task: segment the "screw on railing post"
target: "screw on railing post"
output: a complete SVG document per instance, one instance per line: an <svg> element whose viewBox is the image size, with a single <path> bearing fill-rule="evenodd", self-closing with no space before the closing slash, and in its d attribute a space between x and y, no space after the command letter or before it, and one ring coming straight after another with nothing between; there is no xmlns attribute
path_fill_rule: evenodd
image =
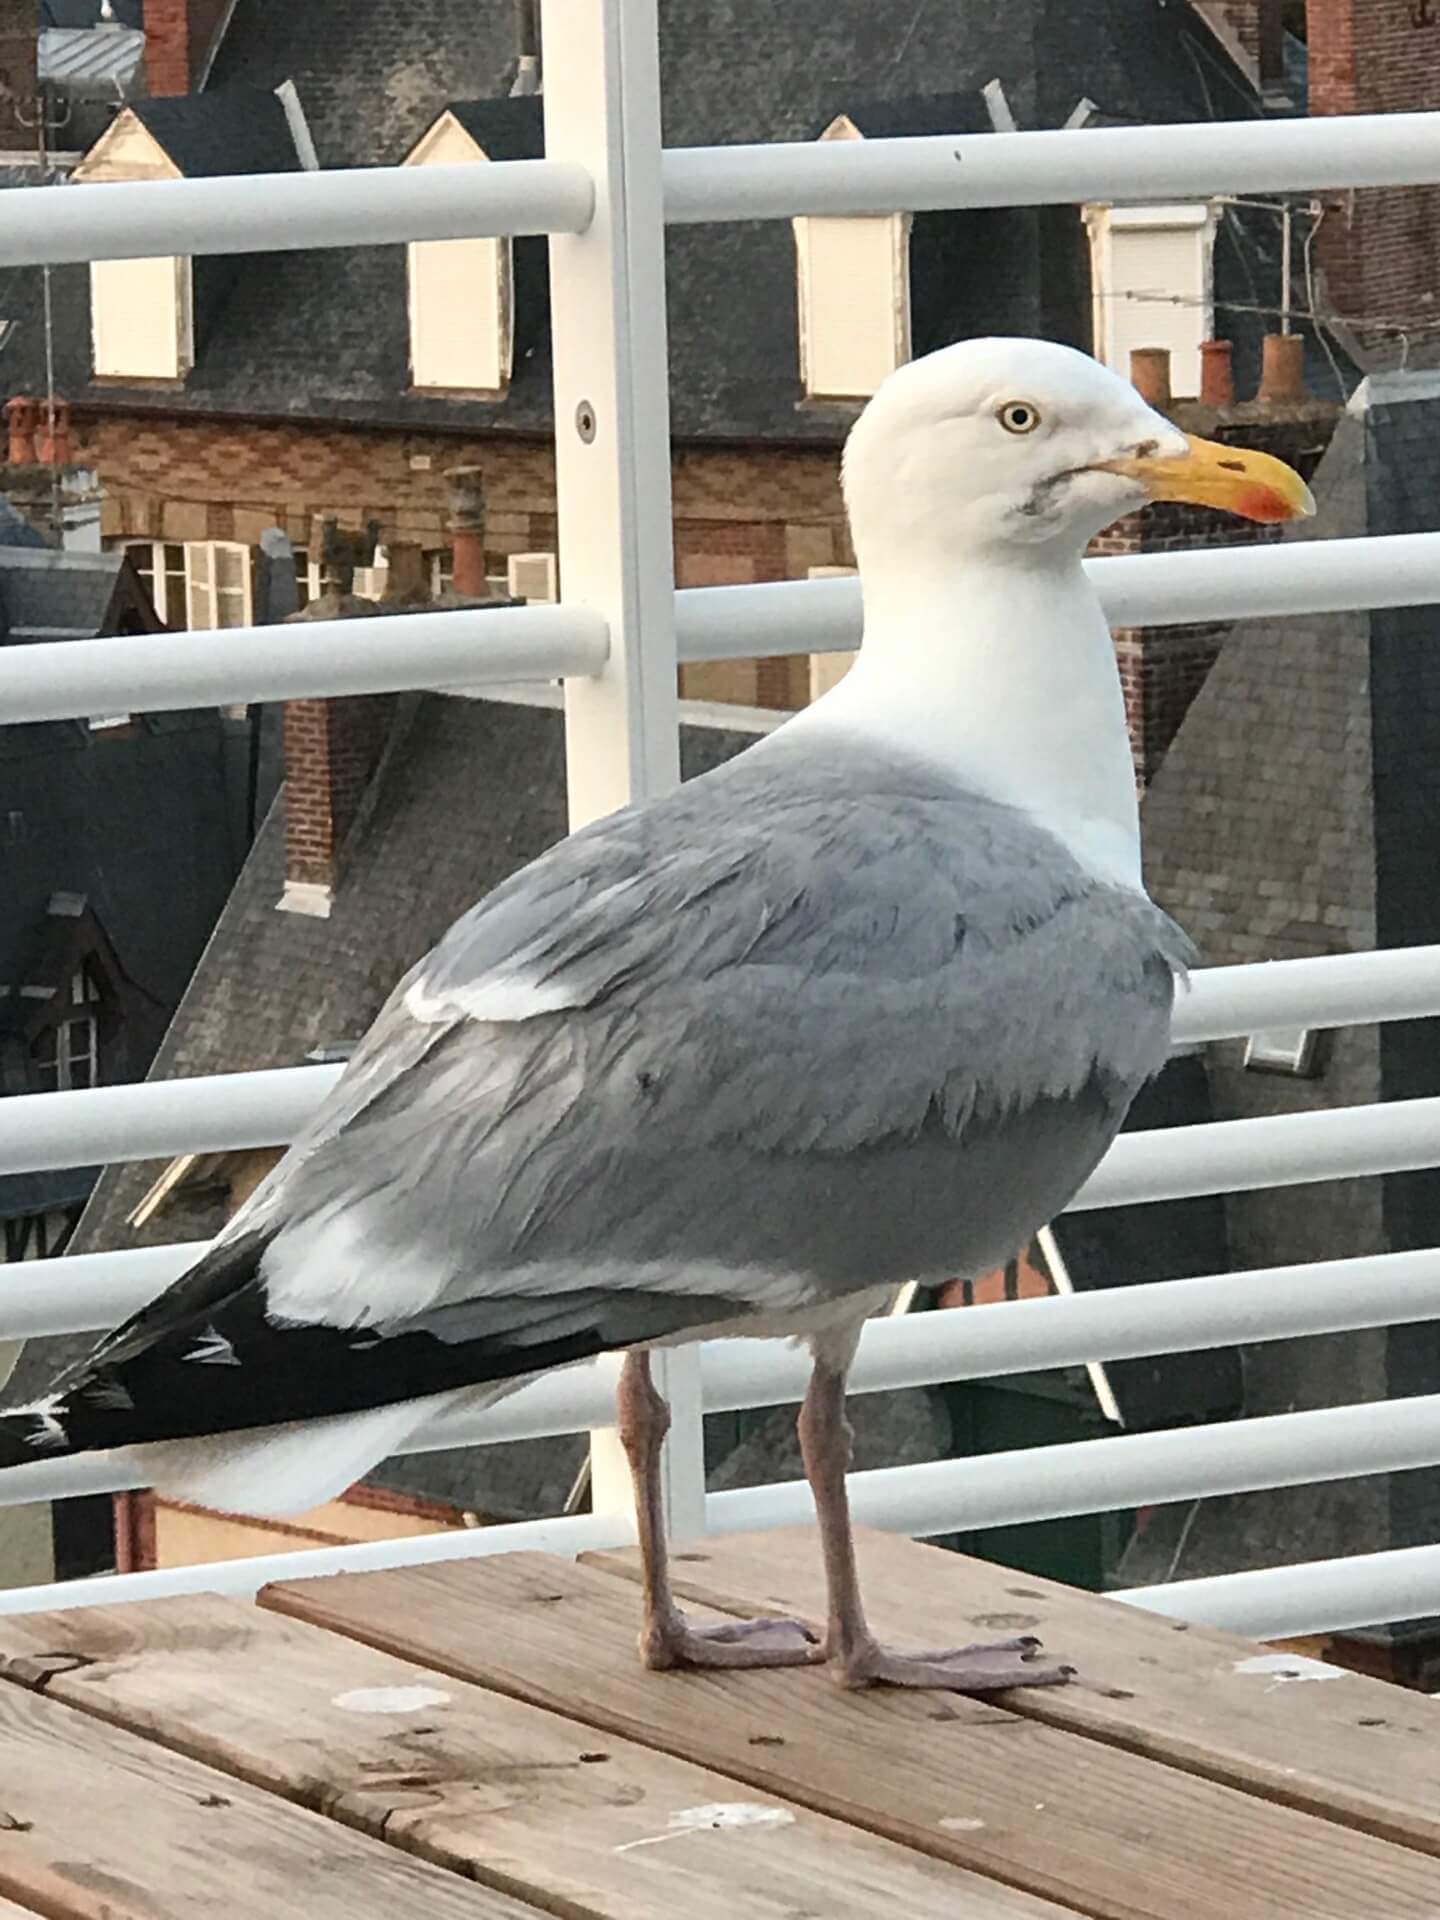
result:
<svg viewBox="0 0 1440 1920"><path fill-rule="evenodd" d="M657 0L547 0L542 15L546 156L583 165L594 179L595 215L584 233L552 235L550 246L559 564L563 599L601 612L609 627L610 655L601 673L566 682L567 780L571 827L677 784L679 778L660 123ZM671 1404L672 1426L663 1466L667 1512L676 1535L695 1536L704 1528L704 1456L698 1354L692 1350L657 1357L657 1382ZM592 1505L596 1511L631 1510L628 1474L614 1433L592 1437Z"/></svg>

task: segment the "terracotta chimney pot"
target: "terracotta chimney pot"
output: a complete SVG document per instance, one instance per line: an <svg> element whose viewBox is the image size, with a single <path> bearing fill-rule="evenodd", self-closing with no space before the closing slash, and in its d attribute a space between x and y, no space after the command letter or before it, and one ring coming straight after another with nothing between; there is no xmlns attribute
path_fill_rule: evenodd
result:
<svg viewBox="0 0 1440 1920"><path fill-rule="evenodd" d="M40 406L41 424L40 435L36 449L40 463L47 465L66 466L72 462L72 443L69 402L58 398L53 404L47 401Z"/></svg>
<svg viewBox="0 0 1440 1920"><path fill-rule="evenodd" d="M28 395L16 395L6 402L3 409L7 430L7 464L11 466L28 466L36 463L35 439L39 409L36 401Z"/></svg>
<svg viewBox="0 0 1440 1920"><path fill-rule="evenodd" d="M476 465L450 469L448 475L451 486L449 509L449 528L453 555L452 590L458 595L483 599L489 592L485 569L485 504L482 469Z"/></svg>
<svg viewBox="0 0 1440 1920"><path fill-rule="evenodd" d="M1261 401L1276 403L1297 402L1306 398L1304 375L1304 345L1302 336L1295 334L1270 334L1263 341L1262 373L1258 396Z"/></svg>
<svg viewBox="0 0 1440 1920"><path fill-rule="evenodd" d="M1169 349L1161 347L1132 348L1130 355L1130 377L1133 385L1147 403L1158 411L1165 412L1172 406L1171 358Z"/></svg>
<svg viewBox="0 0 1440 1920"><path fill-rule="evenodd" d="M1207 340L1200 345L1201 373L1200 400L1202 405L1216 409L1226 408L1234 404L1235 396L1232 343L1227 340Z"/></svg>

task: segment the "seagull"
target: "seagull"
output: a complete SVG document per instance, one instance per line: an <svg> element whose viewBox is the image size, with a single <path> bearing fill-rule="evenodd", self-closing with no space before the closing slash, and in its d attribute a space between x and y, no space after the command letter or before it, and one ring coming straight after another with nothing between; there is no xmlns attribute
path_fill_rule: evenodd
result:
<svg viewBox="0 0 1440 1920"><path fill-rule="evenodd" d="M843 1683L982 1691L1065 1679L1027 1640L908 1653L880 1644L865 1622L847 1509L846 1379L864 1323L904 1285L992 1271L1064 1207L1107 1151L1135 1094L1166 1060L1172 996L1194 953L1143 887L1134 775L1112 639L1081 557L1097 532L1151 500L1190 501L1273 522L1314 511L1303 481L1274 457L1189 439L1093 358L1044 341L988 339L955 344L897 369L858 416L843 453L843 486L865 602L863 646L852 670L826 695L719 770L577 831L478 902L398 984L317 1116L193 1268L101 1343L38 1403L0 1415L0 1491L22 1496L27 1464L106 1451L150 1485L225 1510L291 1512L333 1497L441 1412L484 1405L548 1370L623 1351L617 1425L633 1475L644 1579L641 1656L649 1668L765 1668L830 1660ZM728 1335L800 1338L814 1358L799 1429L828 1581L824 1642L794 1619L694 1624L677 1605L669 1579L659 1465L669 1414L651 1376L655 1349Z"/></svg>

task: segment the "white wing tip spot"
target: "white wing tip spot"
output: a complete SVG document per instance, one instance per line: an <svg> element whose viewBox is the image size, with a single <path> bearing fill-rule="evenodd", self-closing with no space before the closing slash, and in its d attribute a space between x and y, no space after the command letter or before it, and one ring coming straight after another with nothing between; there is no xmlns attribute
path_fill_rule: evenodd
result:
<svg viewBox="0 0 1440 1920"><path fill-rule="evenodd" d="M216 1329L212 1327L207 1329L185 1357L188 1361L198 1363L237 1366L242 1364L230 1340Z"/></svg>
<svg viewBox="0 0 1440 1920"><path fill-rule="evenodd" d="M64 1401L53 1396L30 1405L10 1410L8 1417L29 1418L35 1422L34 1429L25 1435L25 1443L37 1451L49 1451L66 1447L68 1437L61 1417L65 1410Z"/></svg>

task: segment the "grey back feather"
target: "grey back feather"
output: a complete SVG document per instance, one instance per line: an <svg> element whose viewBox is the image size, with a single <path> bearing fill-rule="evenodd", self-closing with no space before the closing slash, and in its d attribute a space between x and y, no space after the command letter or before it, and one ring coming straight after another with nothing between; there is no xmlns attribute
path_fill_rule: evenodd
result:
<svg viewBox="0 0 1440 1920"><path fill-rule="evenodd" d="M449 1274L437 1310L512 1300L602 1284L700 1295L711 1319L718 1290L744 1311L774 1305L776 1262L822 1294L918 1275L926 1261L953 1272L1008 1253L1064 1203L1103 1153L1136 1090L1164 1062L1174 977L1193 957L1185 935L1143 896L1099 881L1025 814L954 787L928 768L847 744L791 746L782 736L656 803L610 816L561 843L469 911L394 992L322 1113L231 1227L294 1234L315 1221L360 1208L376 1260L417 1247ZM522 983L551 1010L500 1022L469 1018L488 982Z"/></svg>

